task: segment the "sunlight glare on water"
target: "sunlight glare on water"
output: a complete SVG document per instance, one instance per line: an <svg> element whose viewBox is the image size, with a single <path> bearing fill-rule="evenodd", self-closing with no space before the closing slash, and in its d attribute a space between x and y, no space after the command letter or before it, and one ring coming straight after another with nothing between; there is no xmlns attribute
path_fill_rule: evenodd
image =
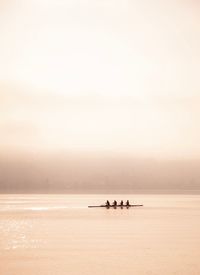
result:
<svg viewBox="0 0 200 275"><path fill-rule="evenodd" d="M146 274L165 275L171 274L190 275L200 274L200 265L199 261L200 255L200 196L196 195L66 195L0 195L0 274L5 275L51 275L61 275L68 274L73 275L82 274L86 275L95 274L116 275L125 273L142 275ZM128 199L132 202L144 204L144 207L131 209L104 209L100 208L90 209L87 205L98 205L104 203L106 199L113 200Z"/></svg>

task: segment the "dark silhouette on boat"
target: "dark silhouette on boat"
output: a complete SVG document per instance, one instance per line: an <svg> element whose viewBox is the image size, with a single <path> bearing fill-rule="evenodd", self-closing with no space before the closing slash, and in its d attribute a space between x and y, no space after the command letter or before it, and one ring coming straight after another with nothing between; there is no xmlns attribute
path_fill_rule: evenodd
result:
<svg viewBox="0 0 200 275"><path fill-rule="evenodd" d="M103 207L108 209L111 208L117 209L115 208L119 207L123 208L124 207L128 208L131 207L135 207L144 206L141 204L130 204L129 200L126 201L126 204L123 203L123 200L121 200L120 204L117 204L117 202L115 199L111 205L110 202L107 200L105 204L106 205L98 205L94 206L96 205L93 206L91 205L87 207L92 208Z"/></svg>

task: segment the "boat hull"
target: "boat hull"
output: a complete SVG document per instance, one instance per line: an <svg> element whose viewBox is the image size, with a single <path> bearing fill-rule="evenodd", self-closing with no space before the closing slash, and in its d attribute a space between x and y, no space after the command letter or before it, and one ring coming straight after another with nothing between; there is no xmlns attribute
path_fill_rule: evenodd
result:
<svg viewBox="0 0 200 275"><path fill-rule="evenodd" d="M87 206L90 208L108 208L106 209L113 208L125 208L136 207L140 207L144 205L141 204L137 204L139 205L128 205L130 206L126 205L122 205L124 206L119 205L113 206L115 205L105 206L107 205L92 206Z"/></svg>

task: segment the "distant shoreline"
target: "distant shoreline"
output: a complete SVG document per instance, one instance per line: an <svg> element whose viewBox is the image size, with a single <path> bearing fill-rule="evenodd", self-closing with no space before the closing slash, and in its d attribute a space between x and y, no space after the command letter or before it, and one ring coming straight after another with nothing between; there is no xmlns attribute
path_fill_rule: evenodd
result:
<svg viewBox="0 0 200 275"><path fill-rule="evenodd" d="M58 195L105 195L126 194L135 195L133 194L141 195L139 194L152 195L200 195L200 189L194 190L184 189L186 190L114 190L116 191L110 190L95 190L89 191L90 190L80 191L67 191L69 190L61 191L62 190L56 191L51 191L49 192L45 191L35 192L37 191L31 192L22 192L20 189L19 192L0 192L1 195L16 195L21 194L28 195L33 195L31 194L39 195L41 194Z"/></svg>

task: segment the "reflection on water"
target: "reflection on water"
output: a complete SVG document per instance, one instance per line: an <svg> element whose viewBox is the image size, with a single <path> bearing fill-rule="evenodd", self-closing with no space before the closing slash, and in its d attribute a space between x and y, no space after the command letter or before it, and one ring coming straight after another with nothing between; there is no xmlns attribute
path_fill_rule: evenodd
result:
<svg viewBox="0 0 200 275"><path fill-rule="evenodd" d="M0 274L7 275L48 275L81 274L88 275L93 274L98 275L102 274L117 275L126 273L143 275L148 274L162 275L174 274L187 275L200 274L200 265L199 261L200 255L200 196L174 195L137 195L133 196L121 195L109 196L99 195L0 195ZM128 199L132 202L143 203L145 207L130 209L89 209L86 205L101 204L107 199L120 201Z"/></svg>
<svg viewBox="0 0 200 275"><path fill-rule="evenodd" d="M2 245L1 249L5 249L7 250L20 248L29 247L33 241L29 239L28 234L28 233L32 231L32 224L30 221L28 222L22 219L7 218L2 222L0 224L0 228Z"/></svg>

